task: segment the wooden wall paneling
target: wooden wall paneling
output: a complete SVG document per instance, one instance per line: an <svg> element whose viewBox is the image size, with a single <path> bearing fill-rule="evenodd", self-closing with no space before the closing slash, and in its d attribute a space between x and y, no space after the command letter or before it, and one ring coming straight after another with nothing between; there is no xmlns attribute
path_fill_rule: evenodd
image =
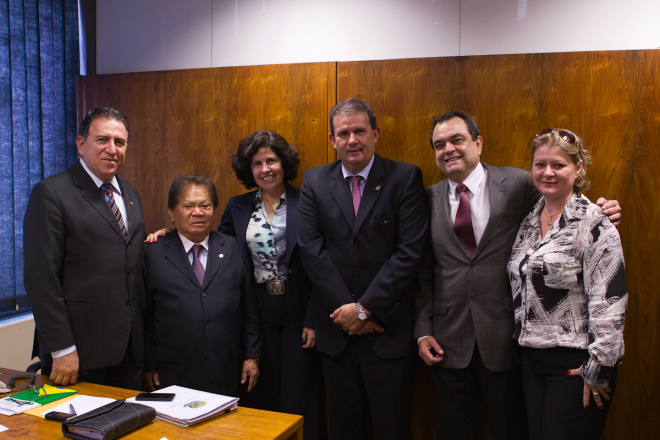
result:
<svg viewBox="0 0 660 440"><path fill-rule="evenodd" d="M205 69L82 77L81 108L113 104L127 115L131 129L127 160L120 173L134 183L143 198L145 217L148 232L171 225L166 211L167 191L175 178L186 173L198 173L212 177L218 190L219 206L216 215L217 223L229 198L245 191L235 177L230 164L230 156L242 138L260 129L275 130L300 149L302 158L301 171L293 184L299 186L302 180L302 170L327 163L327 105L328 63L305 64ZM140 154L133 153L138 145Z"/></svg>
<svg viewBox="0 0 660 440"><path fill-rule="evenodd" d="M414 163L422 168L427 186L443 178L435 166L428 139L432 117L452 108L464 110L473 116L479 125L484 139L483 161L498 166L508 165L526 168L529 164L529 145L536 132L545 127L566 127L582 137L593 155L593 166L588 172L593 187L585 194L594 201L600 196L618 199L624 208L623 221L620 231L625 253L630 300L625 335L627 350L619 375L619 385L604 437L608 439L652 437L660 426L650 415L660 413L660 402L653 398L660 390L657 373L660 362L660 307L657 288L652 275L659 259L660 240L655 225L660 215L656 202L659 188L660 96L657 85L660 50L644 51L598 52L467 57L339 63L337 69L337 101L357 96L374 107L382 132L376 151L385 156ZM415 438L428 438L434 431L427 426L428 418L422 414L431 403L428 395L429 373L420 365L416 388Z"/></svg>
<svg viewBox="0 0 660 440"><path fill-rule="evenodd" d="M339 102L337 99L337 62L328 63L328 82L327 105L326 131L327 149L327 164L338 159L335 149L329 141L327 134L330 132L329 119L329 115L332 108L335 104Z"/></svg>

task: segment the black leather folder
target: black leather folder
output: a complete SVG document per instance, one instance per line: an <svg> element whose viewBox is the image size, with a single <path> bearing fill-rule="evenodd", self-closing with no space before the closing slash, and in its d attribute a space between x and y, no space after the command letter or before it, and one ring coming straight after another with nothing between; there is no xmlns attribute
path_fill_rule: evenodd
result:
<svg viewBox="0 0 660 440"><path fill-rule="evenodd" d="M69 419L62 423L62 431L66 438L81 440L94 439L112 440L122 436L151 422L156 416L155 408L135 403L129 403L122 400L117 400L94 410Z"/></svg>

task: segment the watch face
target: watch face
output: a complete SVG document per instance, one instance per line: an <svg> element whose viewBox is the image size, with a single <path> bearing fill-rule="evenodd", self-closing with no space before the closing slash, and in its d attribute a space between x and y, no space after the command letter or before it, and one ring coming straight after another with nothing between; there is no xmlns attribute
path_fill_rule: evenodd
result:
<svg viewBox="0 0 660 440"><path fill-rule="evenodd" d="M358 316L358 319L362 320L360 321L365 321L367 318L367 316L365 312L364 311L360 311L357 316Z"/></svg>

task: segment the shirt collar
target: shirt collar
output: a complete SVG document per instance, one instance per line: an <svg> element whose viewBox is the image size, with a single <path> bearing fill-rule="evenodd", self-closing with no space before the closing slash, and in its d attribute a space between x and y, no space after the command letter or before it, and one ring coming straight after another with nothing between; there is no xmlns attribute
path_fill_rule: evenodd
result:
<svg viewBox="0 0 660 440"><path fill-rule="evenodd" d="M186 254L188 253L194 244L197 244L188 239L184 236L178 231L177 232L181 240L185 250ZM201 244L208 253L208 251L209 235L208 235L198 244Z"/></svg>
<svg viewBox="0 0 660 440"><path fill-rule="evenodd" d="M93 180L97 188L99 188L105 183L92 172L87 166L83 159L81 157L80 162L84 169ZM120 190L116 176L113 176L113 179L108 183L111 183L114 191L121 195L121 190Z"/></svg>
<svg viewBox="0 0 660 440"><path fill-rule="evenodd" d="M486 180L486 172L480 161L477 166L463 182L463 183L473 195L478 194L484 187ZM456 189L459 184L448 178L449 183L449 187L450 195L454 195L454 197L456 193Z"/></svg>
<svg viewBox="0 0 660 440"><path fill-rule="evenodd" d="M370 161L364 169L359 172L355 174L350 173L345 167L342 163L342 171L344 179L347 179L348 177L355 176L359 176L363 177L365 183L367 179L375 158L375 154Z"/></svg>

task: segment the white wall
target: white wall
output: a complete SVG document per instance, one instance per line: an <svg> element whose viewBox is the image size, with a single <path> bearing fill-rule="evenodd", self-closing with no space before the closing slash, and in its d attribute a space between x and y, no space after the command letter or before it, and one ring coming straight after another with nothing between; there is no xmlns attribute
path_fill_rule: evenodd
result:
<svg viewBox="0 0 660 440"><path fill-rule="evenodd" d="M660 48L660 1L656 0L243 0L97 0L97 73L111 73L327 61L345 61L499 54Z"/></svg>
<svg viewBox="0 0 660 440"><path fill-rule="evenodd" d="M23 371L32 363L31 358L35 325L32 314L28 314L20 317L10 318L0 323L0 366ZM7 382L1 376L0 380Z"/></svg>

